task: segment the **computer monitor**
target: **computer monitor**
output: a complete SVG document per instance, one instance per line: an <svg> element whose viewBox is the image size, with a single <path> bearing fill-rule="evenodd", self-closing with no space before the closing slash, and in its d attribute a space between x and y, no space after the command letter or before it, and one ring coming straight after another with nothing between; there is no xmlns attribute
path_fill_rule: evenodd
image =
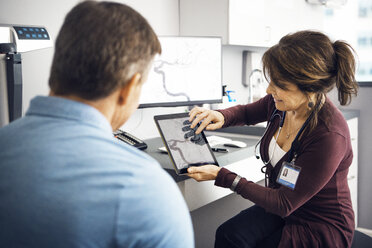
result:
<svg viewBox="0 0 372 248"><path fill-rule="evenodd" d="M222 103L222 42L220 37L197 37L163 36L159 38L162 48L162 54L155 57L154 63L149 73L148 80L143 86L140 101L140 108L153 107L166 107L196 105L208 103Z"/></svg>

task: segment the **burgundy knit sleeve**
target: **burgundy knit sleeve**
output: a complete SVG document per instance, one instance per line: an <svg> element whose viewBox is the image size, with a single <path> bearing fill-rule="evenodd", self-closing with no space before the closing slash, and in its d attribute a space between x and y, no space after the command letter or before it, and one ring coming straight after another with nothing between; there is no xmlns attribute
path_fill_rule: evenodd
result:
<svg viewBox="0 0 372 248"><path fill-rule="evenodd" d="M225 168L222 168L219 172L217 176L215 181L215 185L218 186L228 188L230 188L237 174L232 172Z"/></svg>
<svg viewBox="0 0 372 248"><path fill-rule="evenodd" d="M231 107L226 109L218 110L220 112L224 115L225 121L223 127L245 125L253 125L267 120L269 115L271 114L274 103L271 95L267 95L256 102L250 104L244 105L239 105Z"/></svg>
<svg viewBox="0 0 372 248"><path fill-rule="evenodd" d="M277 189L268 188L264 187L242 178L236 188L236 192L249 200L264 208L268 211L283 217L290 215L294 211L305 203L321 190L332 178L341 163L351 163L352 156L344 156L350 153L350 148L346 138L338 133L328 132L319 137L306 147L303 153L299 155L296 161L296 166L301 167L301 171L297 181L295 190L282 186ZM235 177L235 174L226 169L221 169L216 179L215 185L228 188L230 187Z"/></svg>

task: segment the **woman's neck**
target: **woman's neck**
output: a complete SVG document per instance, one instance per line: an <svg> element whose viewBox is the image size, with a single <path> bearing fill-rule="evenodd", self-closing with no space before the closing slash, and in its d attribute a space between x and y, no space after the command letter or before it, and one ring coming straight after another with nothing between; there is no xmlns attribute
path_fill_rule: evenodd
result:
<svg viewBox="0 0 372 248"><path fill-rule="evenodd" d="M307 104L302 104L298 109L294 110L287 111L287 117L288 117L293 120L298 120L298 121L302 120L306 120L310 114L311 112L308 107Z"/></svg>
<svg viewBox="0 0 372 248"><path fill-rule="evenodd" d="M313 109L308 107L308 102L305 102L299 106L296 110L293 110L287 111L287 115L289 115L291 119L296 120L306 120L311 113ZM317 104L316 96L314 95L313 94L310 98L314 105L316 105L312 108L316 107L320 107L324 104L325 100L325 98L323 95L320 103L320 106L316 106Z"/></svg>

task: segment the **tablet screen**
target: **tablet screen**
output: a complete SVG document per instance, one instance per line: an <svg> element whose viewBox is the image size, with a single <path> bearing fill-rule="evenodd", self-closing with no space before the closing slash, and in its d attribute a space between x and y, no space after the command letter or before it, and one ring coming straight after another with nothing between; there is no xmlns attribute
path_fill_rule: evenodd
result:
<svg viewBox="0 0 372 248"><path fill-rule="evenodd" d="M181 114L162 115L154 117L159 130L168 152L178 174L182 174L187 173L187 168L191 166L198 166L208 164L213 164L218 165L218 164L210 148L207 140L203 132L197 136L195 133L196 128L192 129L190 127L191 123L188 121L189 117L187 113L183 113Z"/></svg>

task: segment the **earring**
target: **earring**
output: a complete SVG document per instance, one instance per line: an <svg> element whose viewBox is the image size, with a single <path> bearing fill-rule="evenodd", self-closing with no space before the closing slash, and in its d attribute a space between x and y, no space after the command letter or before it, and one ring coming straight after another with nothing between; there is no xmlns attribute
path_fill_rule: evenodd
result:
<svg viewBox="0 0 372 248"><path fill-rule="evenodd" d="M308 106L310 109L314 107L314 103L311 101L309 101L308 104Z"/></svg>

